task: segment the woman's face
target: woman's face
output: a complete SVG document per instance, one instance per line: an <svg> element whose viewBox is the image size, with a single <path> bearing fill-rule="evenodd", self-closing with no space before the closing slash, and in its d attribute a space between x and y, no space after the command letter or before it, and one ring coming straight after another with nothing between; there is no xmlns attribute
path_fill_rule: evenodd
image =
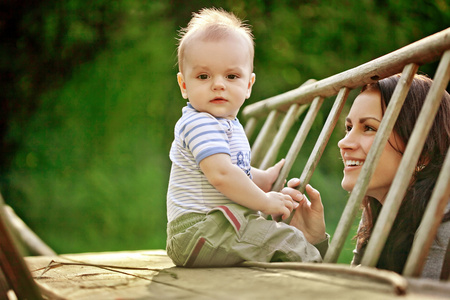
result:
<svg viewBox="0 0 450 300"><path fill-rule="evenodd" d="M344 164L344 176L341 184L344 189L348 191L352 191L371 147L382 118L381 95L378 90L367 90L357 96L346 119L346 135L338 144ZM404 144L395 133L392 133L383 151L377 167L369 184L366 195L375 198L383 204L384 200L396 173L402 156L399 152L404 150Z"/></svg>

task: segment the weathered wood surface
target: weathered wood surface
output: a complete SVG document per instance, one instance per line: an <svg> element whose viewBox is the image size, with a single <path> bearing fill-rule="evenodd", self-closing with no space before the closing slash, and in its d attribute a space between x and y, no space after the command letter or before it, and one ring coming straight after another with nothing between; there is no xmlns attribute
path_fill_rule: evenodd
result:
<svg viewBox="0 0 450 300"><path fill-rule="evenodd" d="M223 299L296 299L362 299L366 300L377 299L450 299L450 284L425 281L408 281L399 275L392 280L377 280L376 277L385 274L375 272L371 279L365 278L345 266L334 265L326 272L324 264L303 264L299 263L289 264L255 264L243 267L225 268L206 268L192 269L175 267L163 250L77 254L52 257L27 257L26 261L33 276L46 297L50 299ZM399 285L405 284L406 295L397 295L394 282ZM339 268L346 268L351 272L340 272Z"/></svg>

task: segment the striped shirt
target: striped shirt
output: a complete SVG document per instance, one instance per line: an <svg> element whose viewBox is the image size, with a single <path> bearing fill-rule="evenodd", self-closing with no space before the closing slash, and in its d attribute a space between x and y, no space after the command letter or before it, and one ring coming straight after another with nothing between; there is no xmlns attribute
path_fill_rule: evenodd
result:
<svg viewBox="0 0 450 300"><path fill-rule="evenodd" d="M189 212L206 213L217 206L233 203L211 185L199 167L199 163L205 158L214 154L223 153L230 155L232 163L238 166L251 178L250 169L250 146L242 126L237 118L233 120L215 117L207 113L196 111L188 102L188 106L184 107L182 116L176 124L174 133L175 137L170 150L170 158L172 162L167 198L167 216L169 222L182 215Z"/></svg>

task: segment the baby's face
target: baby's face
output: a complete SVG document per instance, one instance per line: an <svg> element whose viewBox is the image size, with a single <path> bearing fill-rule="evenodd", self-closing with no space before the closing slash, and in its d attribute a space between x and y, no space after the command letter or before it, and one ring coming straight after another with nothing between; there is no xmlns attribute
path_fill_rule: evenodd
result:
<svg viewBox="0 0 450 300"><path fill-rule="evenodd" d="M241 36L235 35L230 36L217 41L211 41L197 40L192 42L186 47L185 52L182 72L178 73L178 81L183 97L188 100L195 109L201 112L207 112L216 117L234 119L245 100L250 96L252 86L255 80L255 74L252 73L252 60L248 43Z"/></svg>

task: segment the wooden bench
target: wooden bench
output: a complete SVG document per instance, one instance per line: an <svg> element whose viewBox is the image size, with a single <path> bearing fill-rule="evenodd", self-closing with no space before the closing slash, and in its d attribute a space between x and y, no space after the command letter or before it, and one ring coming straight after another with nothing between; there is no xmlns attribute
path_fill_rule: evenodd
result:
<svg viewBox="0 0 450 300"><path fill-rule="evenodd" d="M291 297L295 295L306 298L333 299L361 298L370 299L448 299L450 292L450 282L417 279L423 267L424 261L435 235L450 195L450 155L448 154L408 259L403 276L395 273L374 268L410 179L419 154L415 149L422 148L425 140L423 133L428 131L437 109L442 91L446 88L450 75L450 29L446 29L391 53L354 68L319 81L309 81L298 88L245 107L242 112L243 118L247 120L245 129L248 136L252 136L258 126L264 123L252 146L253 166L265 168L273 164L287 135L302 114L303 121L287 154L285 165L272 190L280 190L290 171L323 102L335 98L333 106L301 175L301 192L311 179L351 90L400 72L404 78L398 86L389 105L356 185L349 198L337 228L333 234L330 247L322 264L296 263L266 263L248 262L237 268L215 268L193 269L175 267L163 250L102 253L89 253L53 256L49 255L23 258L18 251L11 231L5 223L6 214L0 213L0 267L4 276L0 276L0 298L11 299L42 299L42 295L51 299L99 299L184 298L207 299ZM440 60L433 85L404 154L398 171L386 200L360 267L354 268L336 263L338 257L356 216L371 177L392 129L413 75L418 71L418 66Z"/></svg>

